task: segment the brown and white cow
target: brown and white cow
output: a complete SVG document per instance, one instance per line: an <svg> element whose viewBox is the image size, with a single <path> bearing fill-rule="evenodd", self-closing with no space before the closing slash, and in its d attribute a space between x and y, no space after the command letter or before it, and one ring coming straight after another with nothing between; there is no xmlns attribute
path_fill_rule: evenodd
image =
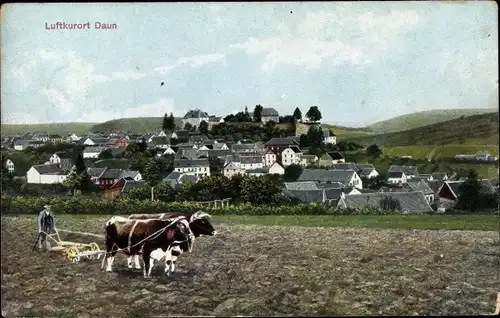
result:
<svg viewBox="0 0 500 318"><path fill-rule="evenodd" d="M213 226L208 219L212 218L209 214L202 211L200 211L193 213L187 213L177 212L169 214L161 213L163 214L134 214L128 217L130 219L143 220L156 218L157 219L170 219L180 217L184 217L188 219L191 230L196 238L204 235L213 236L217 234ZM165 252L158 250L153 251L152 256L155 260L160 261L165 256L165 271L166 275L174 273L177 259L183 252L187 251L191 252L192 244L190 246L188 241L182 243L173 245ZM134 256L135 264L135 268L140 268L138 255L128 255L128 267L132 269L132 256Z"/></svg>
<svg viewBox="0 0 500 318"><path fill-rule="evenodd" d="M188 220L184 217L179 217L166 220L153 219L141 220L133 220L117 216L113 216L106 224L106 255L103 260L101 267L103 270L105 261L107 261L106 271L112 271L112 265L116 254L119 250L128 255L135 255L142 254L144 263L144 277L149 279L154 263L150 253L156 250L160 250L165 251L170 249L173 244L181 244L185 242L193 242L194 236L190 229Z"/></svg>

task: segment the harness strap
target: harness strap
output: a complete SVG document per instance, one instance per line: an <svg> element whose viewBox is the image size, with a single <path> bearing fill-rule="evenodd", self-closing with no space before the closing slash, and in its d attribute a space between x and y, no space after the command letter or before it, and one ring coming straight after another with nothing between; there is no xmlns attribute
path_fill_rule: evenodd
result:
<svg viewBox="0 0 500 318"><path fill-rule="evenodd" d="M136 220L129 234L128 243L128 251L130 254L131 250L131 246L132 248L131 243L132 245L131 241L133 233L135 229L135 228L139 222L137 221L139 220Z"/></svg>

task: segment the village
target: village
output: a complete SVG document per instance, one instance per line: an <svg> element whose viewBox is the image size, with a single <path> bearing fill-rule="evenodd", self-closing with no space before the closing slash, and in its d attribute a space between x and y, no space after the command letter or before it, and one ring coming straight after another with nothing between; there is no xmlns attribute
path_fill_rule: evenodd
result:
<svg viewBox="0 0 500 318"><path fill-rule="evenodd" d="M318 120L300 120L300 125L319 130L321 142L327 149L320 155L312 153L308 147L301 147L300 137L305 135L303 129L292 135L261 141L243 138L238 140L210 139L197 128L206 125L210 129L225 122L222 117L211 116L199 109L188 111L182 119L184 129L158 130L141 134L130 134L119 132L61 136L57 134L39 133L3 137L3 147L15 152L20 152L50 144L71 144L83 147L82 156L86 164L86 171L93 183L97 186L102 197L110 199L127 196L135 189L149 188L139 169L121 168L114 165L128 152L132 152L135 145L142 145L156 158L169 160L170 170L161 177L162 181L176 191L180 191L185 184L195 184L207 176L220 175L230 179L236 176L250 176L259 177L269 175L288 176L282 184L282 196L291 202L304 203L322 203L341 208L356 208L377 207L397 210L409 213L422 213L443 212L453 207L458 198L458 189L466 178L444 172L436 171L430 174L419 173L418 167L410 165L391 165L387 171L379 171L369 162L353 162L339 151L333 151L338 141L334 132L328 128L322 128ZM54 152L43 164L33 165L22 179L26 184L64 184L75 165L75 159L65 152ZM262 108L260 126L279 122L279 113L273 108ZM457 155L456 159L490 161L499 159L486 152L481 152L474 155ZM499 190L497 182L485 179L480 182L491 194ZM8 158L3 165L9 172L14 173L16 163Z"/></svg>

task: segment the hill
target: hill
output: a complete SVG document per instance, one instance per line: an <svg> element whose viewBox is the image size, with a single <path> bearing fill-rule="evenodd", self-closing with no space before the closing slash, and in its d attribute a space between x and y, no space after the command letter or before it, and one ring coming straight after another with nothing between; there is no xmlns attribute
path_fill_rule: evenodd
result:
<svg viewBox="0 0 500 318"><path fill-rule="evenodd" d="M420 127L439 123L459 118L463 116L469 116L493 112L496 110L489 108L484 109L444 109L424 111L400 116L372 124L366 127L376 133L386 133L397 132Z"/></svg>
<svg viewBox="0 0 500 318"><path fill-rule="evenodd" d="M117 131L121 131L133 133L142 133L148 131L153 131L162 127L163 117L139 117L137 118L125 118L108 121L99 124L95 124L91 129L92 132ZM182 126L182 118L177 118L176 116L175 121L177 126Z"/></svg>
<svg viewBox="0 0 500 318"><path fill-rule="evenodd" d="M434 124L395 133L369 135L357 137L352 140L367 145L375 143L382 146L401 146L424 145L447 145L454 144L493 145L498 147L499 141L498 130L499 132L499 125L498 112L475 115Z"/></svg>
<svg viewBox="0 0 500 318"><path fill-rule="evenodd" d="M27 125L19 124L1 124L1 132L2 136L7 136L12 135L29 133L38 132L45 132L49 133L58 134L65 136L74 133L78 135L88 133L91 129L96 123L90 123L71 122L67 123L58 123L36 124Z"/></svg>

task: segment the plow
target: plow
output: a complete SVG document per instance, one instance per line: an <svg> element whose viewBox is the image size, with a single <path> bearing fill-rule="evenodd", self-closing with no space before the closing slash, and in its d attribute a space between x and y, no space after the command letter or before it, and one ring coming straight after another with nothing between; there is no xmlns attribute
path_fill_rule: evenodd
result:
<svg viewBox="0 0 500 318"><path fill-rule="evenodd" d="M95 259L100 259L100 257L106 253L104 250L101 250L98 244L94 242L88 243L82 243L62 240L60 237L59 232L63 232L98 236L99 235L88 233L83 233L64 230L54 229L55 233L49 234L43 231L39 235L34 247L33 246L33 250L35 250L37 243L41 239L41 235L45 235L46 238L55 244L55 246L51 246L48 243L45 250L51 252L57 252L65 255L68 260L73 263L77 263L82 259L94 260Z"/></svg>

